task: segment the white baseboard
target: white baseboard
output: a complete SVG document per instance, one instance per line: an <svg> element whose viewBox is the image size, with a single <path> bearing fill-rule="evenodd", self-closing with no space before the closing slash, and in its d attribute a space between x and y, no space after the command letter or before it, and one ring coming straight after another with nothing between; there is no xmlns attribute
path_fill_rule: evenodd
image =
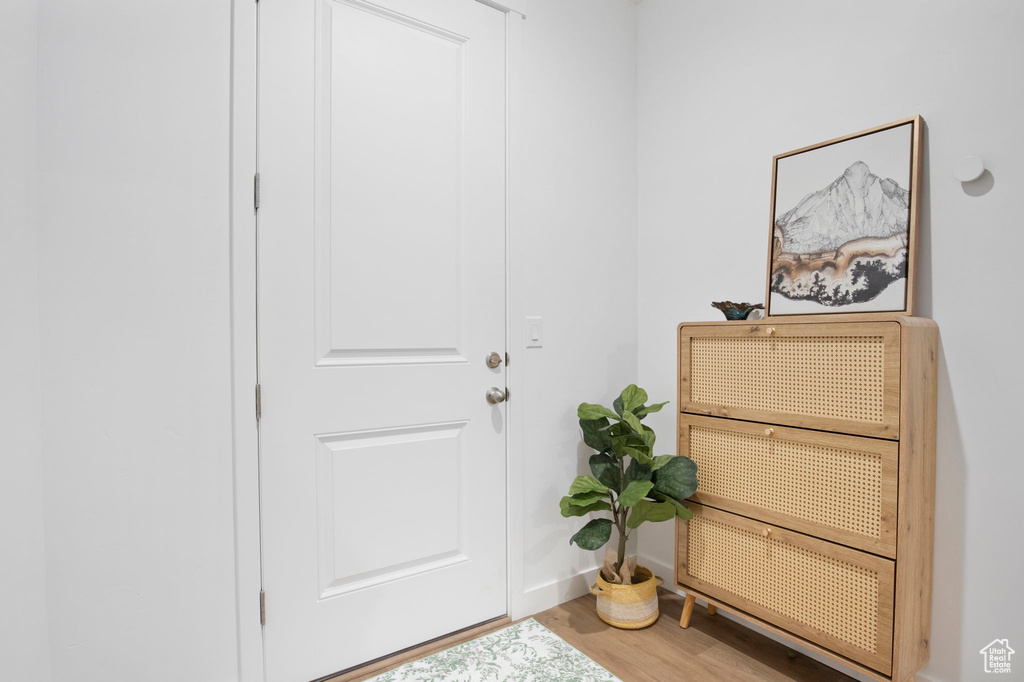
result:
<svg viewBox="0 0 1024 682"><path fill-rule="evenodd" d="M840 664L818 653L805 648L772 632L765 630L754 624L721 610L717 614L738 623L754 631L795 650L806 656L843 673L861 682L872 682L871 679L855 671L845 668ZM675 588L674 580L674 569L650 557L642 557L637 561L648 568L654 573L664 578L665 582L664 588L684 596L686 591ZM706 601L698 599L698 603L706 607Z"/></svg>
<svg viewBox="0 0 1024 682"><path fill-rule="evenodd" d="M538 613L586 594L596 578L598 570L596 566L569 577L551 582L547 584L526 590L518 600L514 600L514 605L510 614L513 620Z"/></svg>

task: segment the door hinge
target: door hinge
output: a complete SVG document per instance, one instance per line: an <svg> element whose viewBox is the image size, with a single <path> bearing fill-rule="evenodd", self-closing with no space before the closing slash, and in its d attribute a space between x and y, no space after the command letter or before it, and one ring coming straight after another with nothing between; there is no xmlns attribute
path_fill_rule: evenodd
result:
<svg viewBox="0 0 1024 682"><path fill-rule="evenodd" d="M261 626L266 626L266 604L265 591L261 590L260 593L260 618Z"/></svg>
<svg viewBox="0 0 1024 682"><path fill-rule="evenodd" d="M509 365L510 361L510 357L508 352L506 352L505 355L505 363L506 367Z"/></svg>
<svg viewBox="0 0 1024 682"><path fill-rule="evenodd" d="M260 174L256 173L254 176L254 209L259 209L260 205Z"/></svg>
<svg viewBox="0 0 1024 682"><path fill-rule="evenodd" d="M262 411L262 397L261 384L257 384L255 387L255 400L256 418L258 422L261 419Z"/></svg>
<svg viewBox="0 0 1024 682"><path fill-rule="evenodd" d="M510 392L508 388L506 386L505 391L505 400L506 402L510 400Z"/></svg>

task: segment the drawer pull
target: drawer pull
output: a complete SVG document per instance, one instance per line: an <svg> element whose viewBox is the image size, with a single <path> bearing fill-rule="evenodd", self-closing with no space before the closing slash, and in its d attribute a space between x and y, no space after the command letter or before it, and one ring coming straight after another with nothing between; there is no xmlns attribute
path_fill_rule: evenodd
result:
<svg viewBox="0 0 1024 682"><path fill-rule="evenodd" d="M770 537L773 530L769 527L765 527L762 533L765 537Z"/></svg>
<svg viewBox="0 0 1024 682"><path fill-rule="evenodd" d="M774 433L774 428L765 428L764 432L766 436L772 436Z"/></svg>
<svg viewBox="0 0 1024 682"><path fill-rule="evenodd" d="M776 332L776 328L772 327L769 327L765 330L767 335L774 335Z"/></svg>

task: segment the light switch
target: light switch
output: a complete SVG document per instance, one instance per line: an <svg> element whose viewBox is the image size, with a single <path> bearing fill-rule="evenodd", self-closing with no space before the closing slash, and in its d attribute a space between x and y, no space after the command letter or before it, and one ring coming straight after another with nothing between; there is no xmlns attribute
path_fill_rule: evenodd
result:
<svg viewBox="0 0 1024 682"><path fill-rule="evenodd" d="M543 323L541 317L527 317L526 320L527 341L526 348L539 348L543 347Z"/></svg>

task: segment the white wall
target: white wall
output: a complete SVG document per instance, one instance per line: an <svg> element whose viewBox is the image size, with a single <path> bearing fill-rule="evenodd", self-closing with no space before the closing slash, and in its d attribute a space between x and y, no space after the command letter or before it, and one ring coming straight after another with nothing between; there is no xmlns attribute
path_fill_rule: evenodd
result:
<svg viewBox="0 0 1024 682"><path fill-rule="evenodd" d="M0 398L0 601L5 613L0 619L0 675L6 679L39 682L50 679L47 647L46 578L42 492L39 325L35 227L37 16L35 0L5 0L0 6L0 204Z"/></svg>
<svg viewBox="0 0 1024 682"><path fill-rule="evenodd" d="M103 0L83 5L62 0L40 0L40 272L49 608L54 679L129 680L144 671L151 680L225 680L237 677L232 522L228 201L230 9L228 0L159 4ZM566 545L572 524L558 515L557 500L585 459L579 449L574 406L584 400L608 401L636 376L636 283L635 28L630 0L535 2L522 7L530 17L521 33L523 106L517 113L524 144L515 149L519 179L514 247L525 284L512 293L517 314L545 316L546 347L525 351L523 324L513 330L513 354L523 461L518 537L527 560L513 575L520 607L533 612L585 590L580 572L595 565L595 556Z"/></svg>
<svg viewBox="0 0 1024 682"><path fill-rule="evenodd" d="M636 375L655 398L674 396L676 323L712 317L710 299L762 297L771 155L917 112L929 123L921 279L922 309L942 327L936 610L932 661L925 676L935 681L975 678L978 648L997 636L1021 642L1021 546L1002 535L1023 510L1009 487L1023 472L1010 432L1021 371L1012 362L1016 324L989 292L1016 292L1010 274L960 245L963 230L996 235L998 253L1015 253L1021 245L1012 190L1021 184L1018 73L1022 10L1012 3L866 2L853 8L817 3L686 3L646 0L636 13L630 0L526 0L517 53L523 60L514 154L514 252L524 286L512 293L514 322L529 314L545 317L545 348L526 350L522 323L512 328L514 428L522 451L520 515L512 530L526 562L512 571L517 609L534 612L582 592L597 557L566 545L578 521L560 519L556 502L588 453L579 446L574 409L579 401L608 401ZM192 0L169 4L40 0L39 238L41 343L36 343L30 202L3 202L4 313L24 323L25 337L4 338L4 367L26 396L2 413L26 428L3 435L25 458L4 458L2 511L24 521L12 535L25 563L3 567L38 583L18 595L29 619L18 623L19 661L37 663L46 655L38 612L44 605L39 543L38 399L31 382L41 354L50 637L54 679L123 680L232 679L236 678L232 517L228 236L229 2ZM7 15L32 3L4 2L4 80L11 73L23 98L4 98L3 121L32 119L32 14ZM949 176L953 161L971 152L985 157L995 183L990 192L973 197ZM18 170L34 163L32 147L14 135L17 152L2 164L4 191L31 197L31 185ZM671 527L644 526L642 553L671 566ZM668 412L651 418L669 452L674 421ZM992 325L984 337L976 331L978 319ZM26 294L11 298L8 278Z"/></svg>
<svg viewBox="0 0 1024 682"><path fill-rule="evenodd" d="M1017 430L1022 406L1018 303L1021 288L1012 261L1024 246L1019 188L1024 185L1021 70L1024 59L1024 5L1009 0L980 3L940 1L828 3L806 0L773 3L648 0L638 7L640 380L651 390L672 394L676 372L674 327L681 321L719 318L710 300L763 300L772 155L918 113L927 123L919 290L920 314L937 320L941 334L934 612L931 660L922 677L936 682L983 679L979 649L997 637L1024 644L1024 550L1016 524L1024 511L1019 486L1024 470ZM966 188L951 177L954 163L968 153L982 156L991 176ZM645 533L640 551L660 564L672 565L671 528ZM673 413L663 413L654 421L664 432L673 429Z"/></svg>
<svg viewBox="0 0 1024 682"><path fill-rule="evenodd" d="M627 385L636 381L636 213L635 14L631 0L533 0L517 4L527 17L520 27L522 43L513 47L513 59L522 56L521 80L514 84L513 155L513 263L522 267L513 273L511 381L518 389L511 398L511 424L521 444L522 469L513 472L513 481L522 480L522 509L513 526L525 560L524 566L513 566L513 617L541 610L583 593L589 585L582 573L597 566L597 554L568 546L568 537L586 520L561 518L557 503L576 474L588 470L589 451L581 446L575 409L581 401L609 403ZM545 340L542 349L525 349L525 327L520 321L525 316L543 316Z"/></svg>
<svg viewBox="0 0 1024 682"><path fill-rule="evenodd" d="M234 580L231 434L228 182L231 23L229 0L161 2L41 0L39 56L40 268L42 381L50 631L53 679L90 681L235 680L237 667Z"/></svg>

